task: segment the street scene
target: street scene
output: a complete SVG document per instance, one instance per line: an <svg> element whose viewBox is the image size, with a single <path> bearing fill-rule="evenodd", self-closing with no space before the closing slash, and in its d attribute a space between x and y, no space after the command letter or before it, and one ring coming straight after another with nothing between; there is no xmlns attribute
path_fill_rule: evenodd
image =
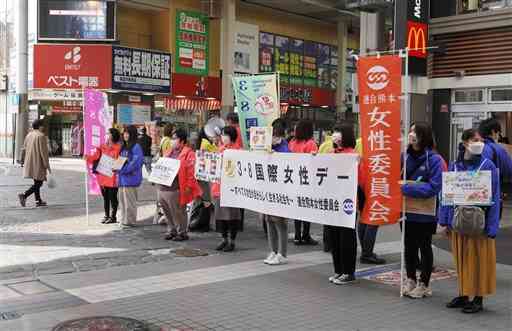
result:
<svg viewBox="0 0 512 331"><path fill-rule="evenodd" d="M372 1L305 0L275 1L251 0L92 0L0 0L0 331L126 331L281 330L512 330L512 1L418 0Z"/></svg>

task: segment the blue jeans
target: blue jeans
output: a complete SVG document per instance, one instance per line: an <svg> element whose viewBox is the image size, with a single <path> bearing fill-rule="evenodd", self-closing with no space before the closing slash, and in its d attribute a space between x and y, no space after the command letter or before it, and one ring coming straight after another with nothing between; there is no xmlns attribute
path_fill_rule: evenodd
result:
<svg viewBox="0 0 512 331"><path fill-rule="evenodd" d="M371 225L360 223L358 223L358 235L361 247L363 257L368 257L373 255L373 250L375 245L378 228L379 227L375 225Z"/></svg>

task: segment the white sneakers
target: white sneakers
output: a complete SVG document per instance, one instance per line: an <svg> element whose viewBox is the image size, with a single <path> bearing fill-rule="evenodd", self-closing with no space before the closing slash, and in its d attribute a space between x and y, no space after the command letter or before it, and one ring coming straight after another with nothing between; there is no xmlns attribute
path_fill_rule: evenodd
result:
<svg viewBox="0 0 512 331"><path fill-rule="evenodd" d="M329 277L329 282L331 282L332 284L333 281L341 276L341 274L334 274L333 276Z"/></svg>
<svg viewBox="0 0 512 331"><path fill-rule="evenodd" d="M407 278L404 283L403 288L403 295L408 296L410 292L412 292L416 287L416 283L414 280Z"/></svg>
<svg viewBox="0 0 512 331"><path fill-rule="evenodd" d="M424 283L420 282L419 283L413 290L408 293L408 296L415 299L419 299L432 296L432 292L431 288L426 286Z"/></svg>
<svg viewBox="0 0 512 331"><path fill-rule="evenodd" d="M264 260L264 263L270 265L278 265L287 264L288 261L287 258L280 254L281 253L276 254L273 252L271 252L267 258L267 259Z"/></svg>

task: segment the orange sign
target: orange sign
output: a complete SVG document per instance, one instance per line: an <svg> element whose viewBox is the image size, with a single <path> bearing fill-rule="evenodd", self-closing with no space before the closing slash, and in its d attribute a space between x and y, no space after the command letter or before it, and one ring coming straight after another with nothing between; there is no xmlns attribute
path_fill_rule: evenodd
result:
<svg viewBox="0 0 512 331"><path fill-rule="evenodd" d="M399 183L401 170L401 150L400 133L401 117L400 113L401 77L402 62L398 56L384 56L379 58L375 57L360 58L358 65L360 120L363 151L362 167L364 171L360 183L364 189L366 200L361 219L363 223L376 225L395 224L400 217L402 197Z"/></svg>
<svg viewBox="0 0 512 331"><path fill-rule="evenodd" d="M407 46L410 50L409 55L413 57L423 58L427 58L427 50L428 30L428 26L427 24L409 21L407 23Z"/></svg>

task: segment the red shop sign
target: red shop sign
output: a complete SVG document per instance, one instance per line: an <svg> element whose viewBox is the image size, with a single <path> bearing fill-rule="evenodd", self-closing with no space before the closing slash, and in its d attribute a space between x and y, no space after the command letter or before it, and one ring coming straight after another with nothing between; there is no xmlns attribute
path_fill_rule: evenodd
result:
<svg viewBox="0 0 512 331"><path fill-rule="evenodd" d="M62 45L38 44L34 46L34 88L61 89L80 89L84 88L107 89L111 88L112 84L112 47L109 45L85 45L79 44Z"/></svg>

